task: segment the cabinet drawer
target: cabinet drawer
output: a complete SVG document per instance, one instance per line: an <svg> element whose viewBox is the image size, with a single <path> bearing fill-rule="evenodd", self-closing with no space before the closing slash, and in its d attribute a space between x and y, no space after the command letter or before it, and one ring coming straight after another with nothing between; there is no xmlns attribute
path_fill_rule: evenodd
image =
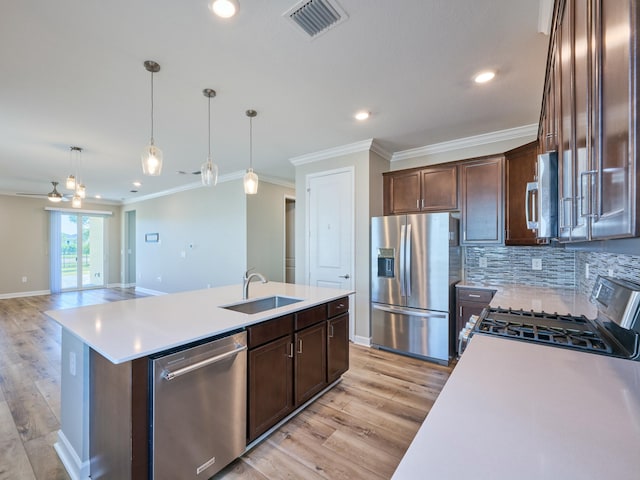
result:
<svg viewBox="0 0 640 480"><path fill-rule="evenodd" d="M299 312L295 313L295 331L299 330L315 324L325 320L326 319L327 309L326 304L324 304Z"/></svg>
<svg viewBox="0 0 640 480"><path fill-rule="evenodd" d="M348 311L349 309L349 297L345 297L340 299L333 301L327 304L327 314L328 318L336 316Z"/></svg>
<svg viewBox="0 0 640 480"><path fill-rule="evenodd" d="M457 293L457 297L458 301L473 302L478 302L486 304L489 304L494 295L495 292L491 290L479 289L458 288Z"/></svg>
<svg viewBox="0 0 640 480"><path fill-rule="evenodd" d="M247 327L248 337L248 348L254 348L281 337L291 334L293 331L293 324L294 314L290 314L285 316L270 320L254 325Z"/></svg>

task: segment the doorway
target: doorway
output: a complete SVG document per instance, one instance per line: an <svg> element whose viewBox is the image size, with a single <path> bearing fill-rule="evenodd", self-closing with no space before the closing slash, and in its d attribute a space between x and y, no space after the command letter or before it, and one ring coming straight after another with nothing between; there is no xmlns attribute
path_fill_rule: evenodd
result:
<svg viewBox="0 0 640 480"><path fill-rule="evenodd" d="M284 254L285 262L285 271L284 273L285 283L295 283L295 198L291 197L285 196L285 250Z"/></svg>
<svg viewBox="0 0 640 480"><path fill-rule="evenodd" d="M62 291L77 290L88 288L97 288L104 287L106 282L105 267L105 220L104 216L72 213L60 213L60 242L59 259L61 267L60 272L60 286Z"/></svg>

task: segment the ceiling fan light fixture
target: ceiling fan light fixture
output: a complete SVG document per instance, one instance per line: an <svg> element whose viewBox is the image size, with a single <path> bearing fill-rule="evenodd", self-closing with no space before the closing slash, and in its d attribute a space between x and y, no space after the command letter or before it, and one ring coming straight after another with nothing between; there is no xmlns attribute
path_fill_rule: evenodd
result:
<svg viewBox="0 0 640 480"><path fill-rule="evenodd" d="M208 88L203 90L203 94L208 100L208 155L206 160L201 167L201 181L204 186L216 186L218 179L218 166L213 162L211 154L211 98L216 96L215 90Z"/></svg>
<svg viewBox="0 0 640 480"><path fill-rule="evenodd" d="M54 182L51 182L53 186L53 190L47 195L49 201L53 202L54 203L58 203L62 201L63 196L57 190L57 188L58 182L52 181Z"/></svg>
<svg viewBox="0 0 640 480"><path fill-rule="evenodd" d="M250 164L248 169L243 179L244 189L245 194L250 195L257 194L259 181L258 175L254 171L252 167L252 121L255 116L257 116L257 112L254 110L247 110L246 113L247 117L249 117L250 125Z"/></svg>
<svg viewBox="0 0 640 480"><path fill-rule="evenodd" d="M154 73L160 72L160 65L154 61L148 60L144 62L145 69L151 73L151 135L149 144L144 149L141 156L143 174L149 176L158 176L162 173L163 157L161 149L154 145L153 131L154 111L153 79Z"/></svg>
<svg viewBox="0 0 640 480"><path fill-rule="evenodd" d="M230 18L234 16L237 12L239 8L239 3L235 0L212 0L209 6L213 13L219 17L224 18Z"/></svg>

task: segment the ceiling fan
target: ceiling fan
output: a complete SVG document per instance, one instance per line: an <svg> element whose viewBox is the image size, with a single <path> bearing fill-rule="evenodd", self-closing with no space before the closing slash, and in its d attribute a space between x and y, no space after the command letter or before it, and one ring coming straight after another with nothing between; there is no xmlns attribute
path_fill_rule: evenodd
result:
<svg viewBox="0 0 640 480"><path fill-rule="evenodd" d="M47 198L50 201L56 203L61 202L65 202L69 201L71 195L65 194L61 194L57 189L57 185L60 183L56 181L51 181L53 188L51 192L42 194L36 193L16 193L16 195L25 196L35 196L43 198Z"/></svg>

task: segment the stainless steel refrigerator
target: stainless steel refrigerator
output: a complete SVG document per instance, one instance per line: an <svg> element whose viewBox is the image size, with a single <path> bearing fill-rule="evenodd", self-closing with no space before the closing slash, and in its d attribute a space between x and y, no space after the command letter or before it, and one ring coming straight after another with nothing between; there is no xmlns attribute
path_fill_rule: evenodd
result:
<svg viewBox="0 0 640 480"><path fill-rule="evenodd" d="M458 240L459 220L450 212L374 217L371 221L371 296L372 342L374 346L446 364L454 351L453 325L456 317L450 318L454 296L453 290L461 275L461 254Z"/></svg>

